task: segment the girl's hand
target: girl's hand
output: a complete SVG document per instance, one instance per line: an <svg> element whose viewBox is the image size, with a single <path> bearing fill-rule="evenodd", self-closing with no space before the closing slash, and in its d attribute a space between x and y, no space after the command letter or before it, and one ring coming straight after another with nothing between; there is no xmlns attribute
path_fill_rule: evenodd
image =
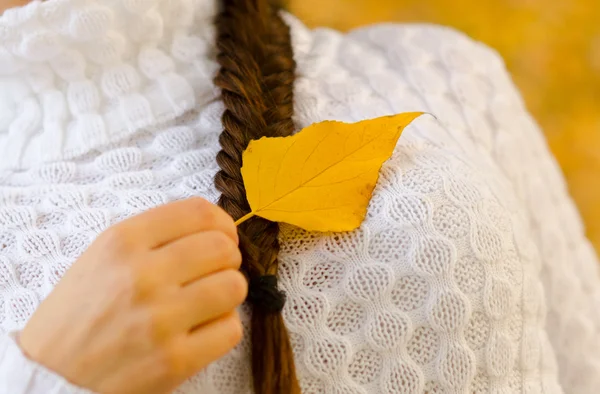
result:
<svg viewBox="0 0 600 394"><path fill-rule="evenodd" d="M232 349L241 339L243 330L235 309L246 299L247 281L238 270L241 263L237 232L232 218L219 208L202 199L191 199L157 208L120 223L104 232L74 264L54 290L38 309L20 335L20 345L29 357L80 386L101 393L168 393L191 376Z"/></svg>

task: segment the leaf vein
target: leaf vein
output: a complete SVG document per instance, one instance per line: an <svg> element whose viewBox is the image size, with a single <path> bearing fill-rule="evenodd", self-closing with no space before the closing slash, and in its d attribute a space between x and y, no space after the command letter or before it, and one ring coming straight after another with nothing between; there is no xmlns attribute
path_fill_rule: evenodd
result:
<svg viewBox="0 0 600 394"><path fill-rule="evenodd" d="M332 131L327 131L329 132L324 133L324 137L320 140L311 152L306 158L303 163L302 166L300 173L300 183L302 184L303 175L305 167L309 160L319 147L329 135Z"/></svg>
<svg viewBox="0 0 600 394"><path fill-rule="evenodd" d="M293 193L299 189L305 187L306 183L310 182L330 169L338 165L350 156L363 149L369 145L377 140L382 134L378 134L372 139L367 142L363 145L356 149L350 152L346 155L341 158L337 161L316 174L312 177L303 182L298 186L279 197L272 201L266 205L257 209L256 212L262 211L266 209L271 205L277 202ZM319 144L322 143L324 139L319 142ZM303 168L306 163L306 161L304 161Z"/></svg>
<svg viewBox="0 0 600 394"><path fill-rule="evenodd" d="M286 157L291 149L296 143L299 140L296 138L297 139L293 140L289 147L286 150L282 157L282 164L283 162L283 161ZM278 188L277 187L279 178L283 165L280 165L278 168L275 178L274 185L274 189Z"/></svg>
<svg viewBox="0 0 600 394"><path fill-rule="evenodd" d="M310 209L290 210L276 209L269 209L267 210L273 212L290 213L298 213L311 212L322 211L339 209L349 207L355 206L355 204L347 204L343 205L338 205L331 207L320 208Z"/></svg>
<svg viewBox="0 0 600 394"><path fill-rule="evenodd" d="M367 174L372 170L368 169L370 170L361 173L351 178L345 179L338 181L322 185L307 185L303 186L306 188L313 188L324 187L341 184L347 182L352 181L363 176L363 175Z"/></svg>

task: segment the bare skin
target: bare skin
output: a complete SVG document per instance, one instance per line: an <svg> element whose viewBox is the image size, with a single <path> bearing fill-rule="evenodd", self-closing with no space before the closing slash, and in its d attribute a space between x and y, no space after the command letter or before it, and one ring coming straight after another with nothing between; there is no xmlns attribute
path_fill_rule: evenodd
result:
<svg viewBox="0 0 600 394"><path fill-rule="evenodd" d="M22 6L30 2L30 0L0 0L0 14L4 12L7 9L15 7Z"/></svg>
<svg viewBox="0 0 600 394"><path fill-rule="evenodd" d="M122 222L104 232L74 264L47 299L41 305L21 333L20 342L22 348L29 357L80 386L100 393L123 394L160 394L169 393L190 377L231 350L241 340L243 329L236 309L247 296L247 281L238 270L241 263L236 226L231 217L218 207L202 199L189 199L157 208Z"/></svg>

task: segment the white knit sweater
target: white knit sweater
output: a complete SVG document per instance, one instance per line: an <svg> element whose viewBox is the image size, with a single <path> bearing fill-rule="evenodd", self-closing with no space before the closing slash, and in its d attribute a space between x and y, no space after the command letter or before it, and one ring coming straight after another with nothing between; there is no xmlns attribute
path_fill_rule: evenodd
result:
<svg viewBox="0 0 600 394"><path fill-rule="evenodd" d="M598 263L557 166L496 53L453 30L427 25L382 25L361 29L346 35L327 29L309 30L293 17L284 15L291 27L297 67L295 121L298 129L329 118L349 122L408 111L427 111L437 117L422 117L406 130L391 160L385 164L366 220L359 231L341 234L310 233L284 225L279 279L289 298L283 314L292 339L303 394L490 393L599 393L600 387L600 285ZM218 196L213 183L223 107L211 79L216 72L213 19L217 0L51 0L8 11L0 19L0 335L0 394L67 394L83 392L23 356L12 338L73 262L102 230L126 217L173 200L199 195L215 202ZM180 388L182 394L250 394L249 342L245 342Z"/></svg>

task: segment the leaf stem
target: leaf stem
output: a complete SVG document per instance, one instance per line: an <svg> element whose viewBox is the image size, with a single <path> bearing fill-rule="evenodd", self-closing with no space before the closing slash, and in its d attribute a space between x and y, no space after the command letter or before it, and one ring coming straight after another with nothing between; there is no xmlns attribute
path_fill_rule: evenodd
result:
<svg viewBox="0 0 600 394"><path fill-rule="evenodd" d="M238 226L251 218L255 216L255 212L254 211L247 214L241 218L236 221L235 224L237 226Z"/></svg>

